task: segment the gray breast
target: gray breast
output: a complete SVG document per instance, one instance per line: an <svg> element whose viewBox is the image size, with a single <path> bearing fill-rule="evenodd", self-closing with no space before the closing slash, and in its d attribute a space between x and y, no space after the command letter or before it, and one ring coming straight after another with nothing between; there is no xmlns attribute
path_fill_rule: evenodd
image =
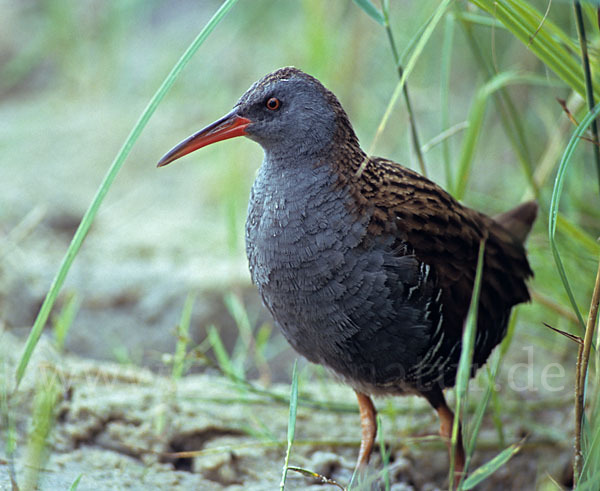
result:
<svg viewBox="0 0 600 491"><path fill-rule="evenodd" d="M431 319L424 306L406 300L416 287L423 286L427 275L412 256L398 256L393 250L392 237L386 242L366 237L370 213L355 214L349 191L336 184L336 178L327 166L299 169L293 167L277 169L265 162L261 168L252 190L246 227L246 246L252 280L257 285L264 302L292 346L311 361L328 366L353 381L364 379L361 383L385 384L416 363L416 357L427 343ZM394 369L377 363L382 351L387 349ZM430 302L432 310L439 307Z"/></svg>

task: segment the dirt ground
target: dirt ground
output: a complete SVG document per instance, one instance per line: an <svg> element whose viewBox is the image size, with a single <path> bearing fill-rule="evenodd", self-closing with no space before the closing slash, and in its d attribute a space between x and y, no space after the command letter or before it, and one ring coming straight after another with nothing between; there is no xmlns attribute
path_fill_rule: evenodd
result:
<svg viewBox="0 0 600 491"><path fill-rule="evenodd" d="M49 342L44 339L12 407L20 444L27 433L30 406L37 382L52 373L58 373L64 390L51 440L51 455L41 474L40 489L67 489L79 475L83 475L78 489L237 489L260 490L275 489L279 482L285 448L288 408L267 395L249 392L217 374L209 373L186 376L177 382L147 369L57 354ZM447 460L445 447L435 436L435 418L424 402L411 397L395 401L397 415L395 421L384 415L384 428L388 428L386 443L391 454L389 472L393 490L444 489ZM303 405L298 410L296 443L292 451L291 464L315 471L343 483L349 482L357 450L359 429L357 413L310 408ZM531 489L540 471L540 461L545 460L544 470L559 478L569 466L567 453L551 434L529 434L524 450L477 489ZM333 382L301 388L302 397L315 400L333 400L351 407L354 402L351 391ZM6 330L1 334L3 366L10 373L22 349L22 343ZM560 410L541 410L542 405L529 401L540 424L557 429L566 423ZM482 450L476 455L475 466L494 456L493 431L486 428L480 437ZM290 472L286 489L336 489ZM15 466L17 480L26 474L25 453L19 445ZM10 489L8 462L2 461L0 467L0 489ZM525 421L508 422L505 435L513 442ZM289 392L289 385L275 384L269 391L284 396ZM381 466L380 453L376 451L370 468L374 474ZM172 452L194 451L193 456L173 457Z"/></svg>

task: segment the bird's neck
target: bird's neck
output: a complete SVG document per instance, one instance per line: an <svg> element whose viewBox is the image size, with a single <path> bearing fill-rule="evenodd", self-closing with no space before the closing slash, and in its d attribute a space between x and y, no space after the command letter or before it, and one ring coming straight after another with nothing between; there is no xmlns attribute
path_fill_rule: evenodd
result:
<svg viewBox="0 0 600 491"><path fill-rule="evenodd" d="M282 199L302 201L306 194L309 188L322 189L332 185L337 180L326 153L311 155L288 154L284 156L265 151L265 157L257 177L260 187L255 182L255 187L280 196Z"/></svg>
<svg viewBox="0 0 600 491"><path fill-rule="evenodd" d="M279 176L296 177L301 178L302 174L308 176L317 174L323 177L327 175L338 175L343 183L355 181L360 174L368 160L368 156L361 148L352 128L343 126L338 128L334 137L328 144L318 148L310 145L306 146L299 144L292 147L288 146L284 149L263 147L265 154L262 168L267 173Z"/></svg>

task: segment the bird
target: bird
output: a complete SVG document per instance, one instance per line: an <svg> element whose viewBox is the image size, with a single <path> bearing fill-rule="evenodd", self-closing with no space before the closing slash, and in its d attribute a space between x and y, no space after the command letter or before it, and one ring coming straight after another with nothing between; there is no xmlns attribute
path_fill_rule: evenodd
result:
<svg viewBox="0 0 600 491"><path fill-rule="evenodd" d="M310 361L325 366L357 393L362 437L355 469L363 470L367 467L376 437L376 410L371 397L413 394L424 397L439 415L440 434L450 448L454 415L446 402L443 390L455 385L464 327L472 295L480 245L485 246L471 377L485 362L493 349L505 336L512 306L531 300L526 283L533 275L523 246L536 218L538 205L532 200L493 218L463 205L431 180L389 159L368 156L361 147L349 119L336 96L317 79L295 67L284 67L269 73L253 84L225 116L181 142L159 160L159 168L200 148L227 139L244 136L260 144L265 154L251 190L245 229L245 243L251 278L271 315L292 347ZM464 447L459 437L455 452L455 479L461 476L465 463Z"/></svg>

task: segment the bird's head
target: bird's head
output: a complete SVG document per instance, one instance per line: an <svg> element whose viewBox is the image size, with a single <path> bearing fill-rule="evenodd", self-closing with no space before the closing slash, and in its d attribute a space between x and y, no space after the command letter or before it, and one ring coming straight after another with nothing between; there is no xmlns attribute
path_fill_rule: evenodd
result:
<svg viewBox="0 0 600 491"><path fill-rule="evenodd" d="M318 80L296 68L286 67L269 74L252 85L236 104L231 112L183 141L170 151L159 161L158 166L163 166L193 151L213 143L239 136L245 136L259 143L268 155L275 158L284 158L288 156L296 158L317 156L333 143L337 130L341 127L348 128L353 139L358 143L345 113L336 97L321 84Z"/></svg>

